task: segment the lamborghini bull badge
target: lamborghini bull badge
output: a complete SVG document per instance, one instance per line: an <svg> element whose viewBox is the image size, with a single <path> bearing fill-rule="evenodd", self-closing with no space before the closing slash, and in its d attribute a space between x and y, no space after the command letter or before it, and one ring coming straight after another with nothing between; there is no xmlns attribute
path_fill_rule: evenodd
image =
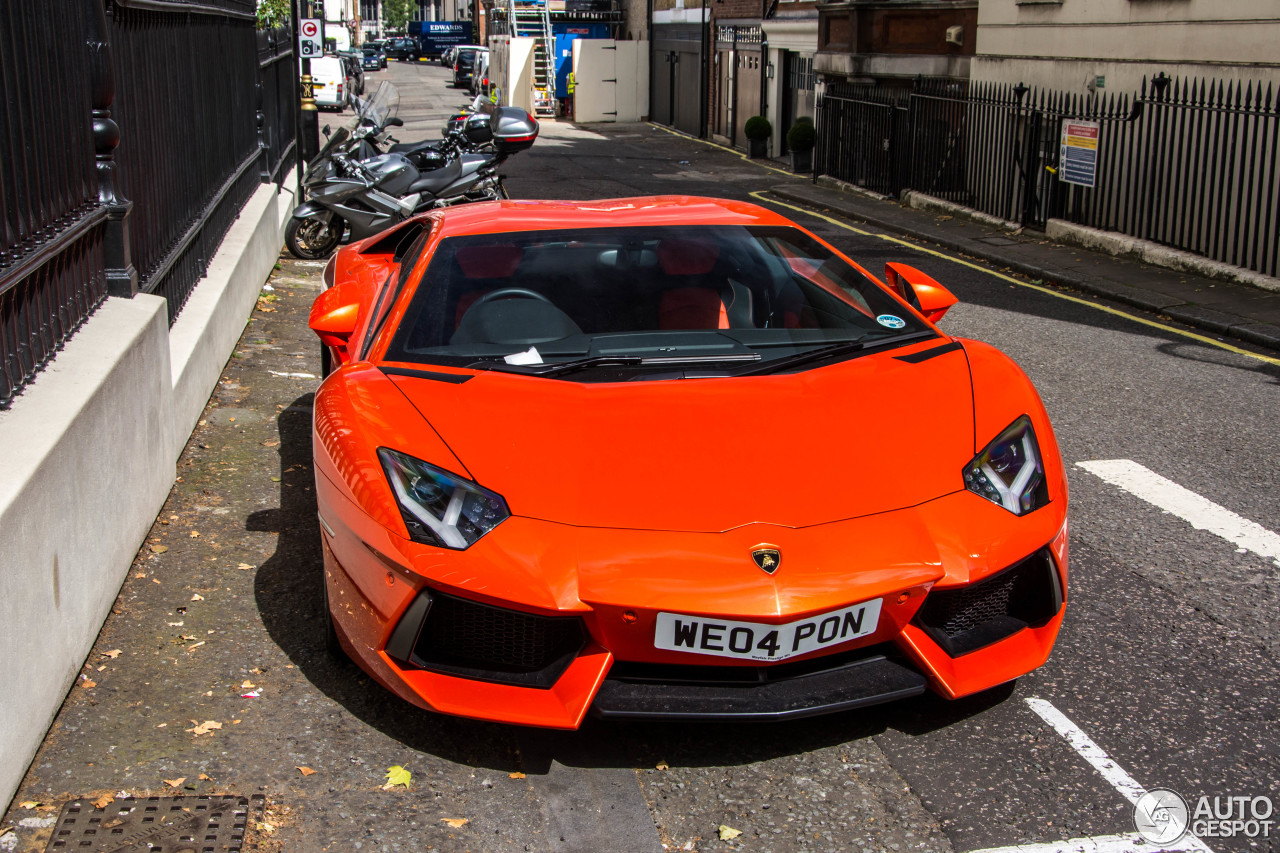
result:
<svg viewBox="0 0 1280 853"><path fill-rule="evenodd" d="M752 551L752 557L757 566L768 574L773 574L779 568L781 556L779 550L770 548L757 548Z"/></svg>

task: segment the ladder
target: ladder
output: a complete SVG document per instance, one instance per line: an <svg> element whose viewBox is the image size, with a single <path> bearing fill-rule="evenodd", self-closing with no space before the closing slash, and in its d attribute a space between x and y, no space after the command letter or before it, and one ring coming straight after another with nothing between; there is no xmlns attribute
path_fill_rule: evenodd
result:
<svg viewBox="0 0 1280 853"><path fill-rule="evenodd" d="M554 38L551 25L547 0L509 0L508 17L509 35L513 37L525 37L534 39L532 84L535 113L540 116L554 116L556 111Z"/></svg>

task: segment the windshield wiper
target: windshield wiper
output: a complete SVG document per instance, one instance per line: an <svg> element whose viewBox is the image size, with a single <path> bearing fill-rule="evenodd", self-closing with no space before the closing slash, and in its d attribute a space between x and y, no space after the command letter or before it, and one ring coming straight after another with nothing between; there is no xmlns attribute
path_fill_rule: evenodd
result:
<svg viewBox="0 0 1280 853"><path fill-rule="evenodd" d="M869 341L863 340L854 340L841 342L776 359L770 360L760 366L735 372L734 377L771 374L814 362L856 353L866 349L889 344L900 344L935 336L932 331L926 330L902 335Z"/></svg>
<svg viewBox="0 0 1280 853"><path fill-rule="evenodd" d="M509 365L504 363L482 361L467 366L472 369L480 369L548 377L556 377L592 367L617 366L664 366L732 362L753 362L761 360L762 356L758 353L739 353L735 354L688 356L659 356L651 357L616 355L604 356L594 356L563 362L554 362L531 365Z"/></svg>

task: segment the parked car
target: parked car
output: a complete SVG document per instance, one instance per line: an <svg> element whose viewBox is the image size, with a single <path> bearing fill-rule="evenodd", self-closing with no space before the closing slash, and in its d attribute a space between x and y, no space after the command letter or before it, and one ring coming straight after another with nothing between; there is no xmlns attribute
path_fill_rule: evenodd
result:
<svg viewBox="0 0 1280 853"><path fill-rule="evenodd" d="M475 65L469 87L472 95L479 95L487 98L489 93L489 83L488 76L490 53L489 49L481 49L476 51Z"/></svg>
<svg viewBox="0 0 1280 853"><path fill-rule="evenodd" d="M347 73L346 64L340 57L330 55L311 59L311 74L313 82L313 95L317 108L342 110L347 104L351 92L352 80Z"/></svg>
<svg viewBox="0 0 1280 853"><path fill-rule="evenodd" d="M458 50L454 60L453 69L453 86L457 88L469 88L474 72L478 48L464 48Z"/></svg>
<svg viewBox="0 0 1280 853"><path fill-rule="evenodd" d="M414 58L417 48L417 44L416 39L405 37L389 39L386 46L386 53L389 58L400 60L410 60Z"/></svg>
<svg viewBox="0 0 1280 853"><path fill-rule="evenodd" d="M359 95L363 95L365 91L365 86L363 64L363 54L358 51L339 51L338 55L347 68L347 75L353 79L353 83L349 91L352 99Z"/></svg>
<svg viewBox="0 0 1280 853"><path fill-rule="evenodd" d="M468 44L466 45L455 45L446 50L441 57L441 63L443 67L452 69L457 55L458 51L465 49L488 49L481 45Z"/></svg>
<svg viewBox="0 0 1280 853"><path fill-rule="evenodd" d="M367 71L368 70L378 71L386 67L386 58L379 48L367 46L363 48L362 57L362 68Z"/></svg>
<svg viewBox="0 0 1280 853"><path fill-rule="evenodd" d="M388 690L423 709L494 721L574 730L586 716L778 720L858 708L933 691L952 700L988 690L1040 667L1050 655L1068 602L1067 477L1048 414L1029 379L1012 360L988 344L949 336L938 324L957 298L917 268L890 261L881 278L771 209L735 201L671 197L476 204L434 210L339 250L308 321L336 365L315 391L312 443L329 638Z"/></svg>

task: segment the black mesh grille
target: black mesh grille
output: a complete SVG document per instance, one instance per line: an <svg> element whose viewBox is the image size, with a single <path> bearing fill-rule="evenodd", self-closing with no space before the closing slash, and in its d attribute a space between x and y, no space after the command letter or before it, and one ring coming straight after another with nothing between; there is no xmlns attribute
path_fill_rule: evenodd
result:
<svg viewBox="0 0 1280 853"><path fill-rule="evenodd" d="M1019 578L1012 572L1004 572L969 587L939 595L939 605L931 616L939 630L950 636L954 636L1009 614L1011 594Z"/></svg>
<svg viewBox="0 0 1280 853"><path fill-rule="evenodd" d="M974 651L1010 636L1025 627L1043 625L1057 613L1061 606L1063 595L1051 554L1046 548L991 577L964 587L933 590L913 620L952 657Z"/></svg>
<svg viewBox="0 0 1280 853"><path fill-rule="evenodd" d="M413 651L414 662L429 668L445 670L477 678L550 686L583 646L585 633L578 617L547 617L482 604L433 592L430 607Z"/></svg>

